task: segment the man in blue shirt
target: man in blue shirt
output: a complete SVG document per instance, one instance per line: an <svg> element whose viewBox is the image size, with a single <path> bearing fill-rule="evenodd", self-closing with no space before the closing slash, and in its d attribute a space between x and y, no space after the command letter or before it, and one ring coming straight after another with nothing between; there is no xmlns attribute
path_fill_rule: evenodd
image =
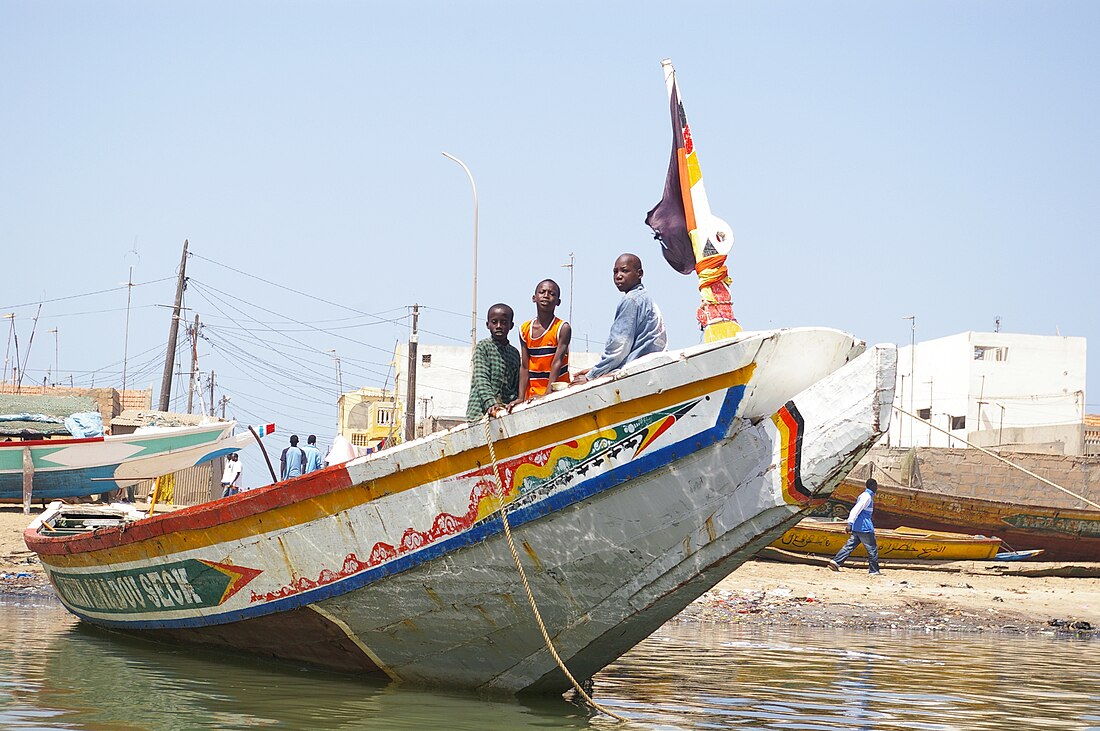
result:
<svg viewBox="0 0 1100 731"><path fill-rule="evenodd" d="M316 445L316 435L310 435L307 440L307 444L304 448L306 463L304 470L307 474L314 471L322 469L323 465L322 455L319 449Z"/></svg>
<svg viewBox="0 0 1100 731"><path fill-rule="evenodd" d="M619 368L636 359L648 354L665 351L667 340L662 315L642 283L643 270L640 258L636 254L624 253L617 258L613 271L615 286L625 295L618 306L602 358L590 371L578 373L573 383L580 383L597 378Z"/></svg>
<svg viewBox="0 0 1100 731"><path fill-rule="evenodd" d="M874 497L878 487L877 481L872 478L866 481L865 490L857 499L847 519L846 531L851 534L843 547L828 564L829 570L838 571L857 546L862 542L868 555L869 572L872 577L880 575L878 559L878 551L873 522Z"/></svg>
<svg viewBox="0 0 1100 731"><path fill-rule="evenodd" d="M290 438L290 446L284 449L281 455L281 479L284 480L303 475L306 463L305 454L302 448L298 447L298 436L293 434Z"/></svg>

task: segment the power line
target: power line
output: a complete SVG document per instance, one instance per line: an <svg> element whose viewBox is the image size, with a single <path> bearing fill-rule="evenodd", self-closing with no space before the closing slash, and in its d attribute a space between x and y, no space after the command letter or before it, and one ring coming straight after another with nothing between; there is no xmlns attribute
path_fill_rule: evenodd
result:
<svg viewBox="0 0 1100 731"><path fill-rule="evenodd" d="M369 317L376 317L378 316L357 309L352 307L321 298L263 278L253 274L237 269L200 255L191 251L191 256L195 257L230 270L237 274L241 274L281 289L297 294L301 296L334 306Z"/></svg>
<svg viewBox="0 0 1100 731"><path fill-rule="evenodd" d="M15 309L49 303L98 295L122 290L132 286L128 284L124 284L117 287L74 295L41 300L15 305L10 305L0 306L0 310L4 310ZM154 284L176 278L173 276L150 281L132 284L133 287L145 286L150 284Z"/></svg>

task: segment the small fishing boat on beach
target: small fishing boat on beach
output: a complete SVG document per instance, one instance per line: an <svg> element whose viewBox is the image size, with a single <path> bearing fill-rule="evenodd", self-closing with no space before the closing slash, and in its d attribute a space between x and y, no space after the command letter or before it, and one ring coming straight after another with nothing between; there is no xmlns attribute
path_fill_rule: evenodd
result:
<svg viewBox="0 0 1100 731"><path fill-rule="evenodd" d="M235 421L216 421L208 424L177 427L145 427L130 434L74 439L51 439L0 442L0 500L20 501L26 498L39 501L87 496L104 493L194 466L241 449L254 439L250 433L234 435ZM25 496L25 476L29 476L31 492Z"/></svg>
<svg viewBox="0 0 1100 731"><path fill-rule="evenodd" d="M880 558L928 560L988 560L996 558L1001 545L1000 538L948 532L939 532L900 527L894 530L876 529L875 534ZM801 520L770 545L774 548L799 553L816 554L833 556L842 548L849 536L845 521L806 518ZM851 555L865 558L866 551L861 543Z"/></svg>
<svg viewBox="0 0 1100 731"><path fill-rule="evenodd" d="M1100 503L1100 457L1010 453L1012 466L978 449L918 448L910 450L878 446L873 449L854 472L833 493L825 505L814 510L814 515L836 517L845 516L862 490L865 479L873 475L880 484L875 500L875 523L889 529L902 525L932 531L979 532L1000 537L1006 546L1043 550L1044 561L1095 561L1100 555ZM1063 486L1066 490L1055 489L1050 482Z"/></svg>
<svg viewBox="0 0 1100 731"><path fill-rule="evenodd" d="M87 623L165 642L188 642L273 656L396 681L509 693L560 693L614 661L786 530L816 499L825 498L889 427L896 372L896 349L891 345L869 346L852 335L825 327L743 332L732 316L724 260L732 242L724 223L710 215L671 65L665 64L675 140L664 201L649 215L665 246L680 232L699 271L703 344L641 357L608 374L486 418L237 496L146 518L119 511L108 526L102 514L78 519L70 507L54 504L24 534L65 607Z"/></svg>

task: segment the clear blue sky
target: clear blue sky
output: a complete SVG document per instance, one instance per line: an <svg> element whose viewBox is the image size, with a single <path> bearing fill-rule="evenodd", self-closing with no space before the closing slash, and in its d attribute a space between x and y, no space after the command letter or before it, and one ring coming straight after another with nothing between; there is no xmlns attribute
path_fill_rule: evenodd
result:
<svg viewBox="0 0 1100 731"><path fill-rule="evenodd" d="M573 316L576 341L600 349L619 296L609 277L612 261L623 250L640 254L676 347L696 343L694 282L666 267L642 219L661 195L671 135L660 59L674 59L713 210L730 222L737 238L731 259L735 312L748 329L821 324L847 330L871 342L909 342L907 315L917 315L917 340L991 328L998 315L1006 332L1085 336L1100 344L1094 292L1100 224L1099 4L1086 2L602 3L37 3L0 1L0 239L5 255L0 312L14 312L24 355L36 303L45 300L26 374L38 383L56 363L65 382L120 385L128 267L134 265L134 288L127 349L129 384L158 388L170 304L182 241L191 241L189 305L205 322L199 368L215 370L234 414L245 422L278 421L280 447L289 431L331 439L336 382L330 348L342 358L344 386L383 385L394 344L409 335L408 305L421 304L422 342L467 343L470 325L473 219L468 179L441 151L462 157L476 177L480 198L479 310L503 300L528 316L534 283L550 275L567 286L569 253L576 254ZM1100 377L1090 369L1089 411L1100 411ZM256 277L335 303L300 296ZM102 289L95 297L56 299Z"/></svg>

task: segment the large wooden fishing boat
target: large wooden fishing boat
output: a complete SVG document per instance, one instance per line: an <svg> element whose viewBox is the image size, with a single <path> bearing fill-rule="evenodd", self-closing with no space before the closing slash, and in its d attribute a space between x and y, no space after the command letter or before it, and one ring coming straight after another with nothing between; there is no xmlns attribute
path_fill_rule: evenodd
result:
<svg viewBox="0 0 1100 731"><path fill-rule="evenodd" d="M76 439L52 439L0 442L0 500L22 500L26 497L34 501L87 496L137 484L142 481L187 468L241 449L254 439L248 434L234 435L235 421L217 421L212 423L195 426L148 428L130 434ZM25 477L29 478L30 494L25 496Z"/></svg>
<svg viewBox="0 0 1100 731"><path fill-rule="evenodd" d="M215 502L138 520L119 511L114 527L57 504L24 533L66 607L88 623L168 641L187 641L259 653L410 682L516 693L560 693L570 685L554 657L556 653L577 680L591 677L780 535L816 499L827 495L889 426L897 363L894 346L871 347L843 332L819 327L744 333L732 316L725 259L733 240L725 223L709 214L694 148L669 63L665 63L673 128L673 150L664 198L648 219L677 270L698 273L705 344L631 360L620 370L523 405L501 416L438 433L305 476Z"/></svg>
<svg viewBox="0 0 1100 731"><path fill-rule="evenodd" d="M911 450L877 447L815 514L836 516L845 515L863 488L863 480L873 474L879 483L874 516L876 526L895 528L902 525L933 531L977 532L1001 538L1005 545L1016 548L1043 549L1044 561L1096 561L1100 555L1100 510L1074 496L1100 503L1100 458L1018 453L1004 454L1014 464L1070 490L1073 494L1065 493L1022 471L976 449L918 448Z"/></svg>
<svg viewBox="0 0 1100 731"><path fill-rule="evenodd" d="M70 508L56 504L24 534L68 610L90 623L164 640L206 643L409 681L515 692L561 692L568 684L546 650L523 594L502 528L502 504L528 568L531 587L562 659L577 677L589 677L660 626L797 520L811 498L826 495L888 427L897 358L892 345L869 348L847 334L823 328L762 332L643 358L614 374L518 408L488 425L497 462L491 458L483 423L464 426L236 497L137 520L120 512L116 527L105 527L102 514L83 533Z"/></svg>
<svg viewBox="0 0 1100 731"><path fill-rule="evenodd" d="M999 538L950 532L929 531L904 527L893 529L876 529L875 533L880 558L904 560L987 560L996 558L1001 543ZM845 521L802 519L770 545L775 548L793 552L833 556L840 550L848 539ZM851 555L866 558L866 551L861 543Z"/></svg>

